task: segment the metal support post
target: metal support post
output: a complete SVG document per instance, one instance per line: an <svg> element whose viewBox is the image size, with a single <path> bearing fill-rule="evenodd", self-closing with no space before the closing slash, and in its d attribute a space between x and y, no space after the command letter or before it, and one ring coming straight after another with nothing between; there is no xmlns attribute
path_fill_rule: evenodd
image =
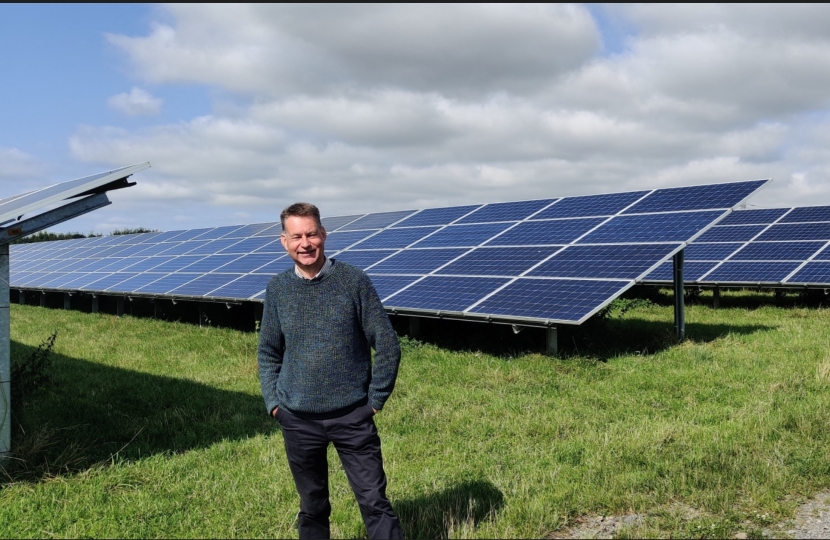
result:
<svg viewBox="0 0 830 540"><path fill-rule="evenodd" d="M0 248L0 461L6 457L11 448L11 375L10 370L11 366L10 357L10 301L9 278L9 244L2 244Z"/></svg>
<svg viewBox="0 0 830 540"><path fill-rule="evenodd" d="M417 317L409 316L409 336L415 338L419 338L421 334L421 318Z"/></svg>
<svg viewBox="0 0 830 540"><path fill-rule="evenodd" d="M20 290L19 293L19 304L24 305L26 304L26 291L24 290Z"/></svg>
<svg viewBox="0 0 830 540"><path fill-rule="evenodd" d="M125 301L124 297L118 297L117 300L117 316L119 316L120 317L124 315L125 305Z"/></svg>
<svg viewBox="0 0 830 540"><path fill-rule="evenodd" d="M94 313L98 313L99 311L99 299L98 295L93 295L92 298L91 312Z"/></svg>
<svg viewBox="0 0 830 540"><path fill-rule="evenodd" d="M64 302L63 309L68 310L72 309L71 308L71 296L69 293L65 293L64 292L63 297Z"/></svg>
<svg viewBox="0 0 830 540"><path fill-rule="evenodd" d="M555 326L551 326L546 329L546 354L549 356L556 356L558 353L558 328Z"/></svg>
<svg viewBox="0 0 830 540"><path fill-rule="evenodd" d="M683 274L684 260L684 249L674 255L673 260L674 294L675 304L674 308L675 324L675 329L676 337L681 340L685 338L685 317L684 294L684 278Z"/></svg>
<svg viewBox="0 0 830 540"><path fill-rule="evenodd" d="M46 293L42 291L41 290L39 301L40 307L46 307Z"/></svg>
<svg viewBox="0 0 830 540"><path fill-rule="evenodd" d="M258 332L260 331L261 323L263 315L264 308L264 304L260 303L256 303L254 306L254 315L255 331Z"/></svg>
<svg viewBox="0 0 830 540"><path fill-rule="evenodd" d="M720 297L721 299L720 288L716 285L713 290L713 308L715 309L719 309L720 307Z"/></svg>
<svg viewBox="0 0 830 540"><path fill-rule="evenodd" d="M153 317L154 319L158 319L158 300L156 299L152 299L154 300L151 300L153 304L153 313L154 311Z"/></svg>

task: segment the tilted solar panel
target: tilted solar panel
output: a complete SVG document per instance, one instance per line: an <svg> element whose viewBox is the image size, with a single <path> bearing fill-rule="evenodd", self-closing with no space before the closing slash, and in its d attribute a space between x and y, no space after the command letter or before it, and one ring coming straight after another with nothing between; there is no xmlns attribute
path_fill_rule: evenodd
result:
<svg viewBox="0 0 830 540"><path fill-rule="evenodd" d="M830 206L743 210L735 211L690 244L685 253L686 283L712 286L721 285L830 286L830 275L825 261L830 261ZM672 280L670 265L664 264L642 280L647 283L664 283Z"/></svg>
<svg viewBox="0 0 830 540"><path fill-rule="evenodd" d="M676 253L767 181L755 181L597 195L344 216L323 218L327 230L326 253L335 260L363 268L372 280L386 308L399 313L546 324L582 322ZM266 223L59 242L48 248L37 244L12 246L12 287L215 300L260 300L271 275L294 267L279 241L280 223ZM712 242L707 256L735 251L744 244ZM743 236L760 233L764 225L740 225Z"/></svg>

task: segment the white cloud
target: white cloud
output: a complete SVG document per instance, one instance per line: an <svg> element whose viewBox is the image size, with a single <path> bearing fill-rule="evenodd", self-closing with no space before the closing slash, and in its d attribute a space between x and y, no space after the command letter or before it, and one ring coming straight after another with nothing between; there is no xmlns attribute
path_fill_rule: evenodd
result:
<svg viewBox="0 0 830 540"><path fill-rule="evenodd" d="M162 99L153 97L149 92L137 87L133 87L129 93L121 93L113 96L108 99L108 106L131 117L140 116L151 116L159 114L163 103Z"/></svg>
<svg viewBox="0 0 830 540"><path fill-rule="evenodd" d="M32 177L40 172L40 167L32 156L16 148L6 148L0 147L0 181L13 180L24 178Z"/></svg>
<svg viewBox="0 0 830 540"><path fill-rule="evenodd" d="M263 220L294 200L314 200L329 214L578 194L772 177L777 181L757 195L757 204L830 204L830 101L830 20L824 6L608 6L634 29L621 53L599 57L600 31L586 10L578 6L364 6L180 5L167 8L173 22L155 25L145 37L108 35L109 42L123 52L137 79L159 84L204 83L232 104L184 122L131 130L83 125L70 139L71 155L82 161L110 166L149 160L154 166L130 192L130 210L152 203L156 219L203 225L230 223L244 215Z"/></svg>
<svg viewBox="0 0 830 540"><path fill-rule="evenodd" d="M239 92L267 95L331 92L344 87L360 88L377 87L478 95L506 89L519 90L536 87L592 57L599 47L599 36L591 16L581 7L562 5L547 6L485 5L303 5L261 4L228 6L183 4L169 7L176 20L176 27L158 24L147 37L108 36L108 40L126 53L138 76L156 82L200 82Z"/></svg>

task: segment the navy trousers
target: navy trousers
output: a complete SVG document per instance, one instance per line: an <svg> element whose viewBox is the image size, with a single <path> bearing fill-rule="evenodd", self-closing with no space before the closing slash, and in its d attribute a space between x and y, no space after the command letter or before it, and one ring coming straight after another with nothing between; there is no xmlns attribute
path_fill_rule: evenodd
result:
<svg viewBox="0 0 830 540"><path fill-rule="evenodd" d="M277 419L281 425L289 465L300 499L300 511L298 515L299 538L330 538L329 518L331 511L329 496L327 451L329 443L333 443L345 470L348 480L357 500L369 537L373 539L392 539L403 538L401 526L385 493L387 483L382 461L380 438L373 420L373 411L370 405L365 405L337 418L317 420L301 418L281 408L277 413Z"/></svg>

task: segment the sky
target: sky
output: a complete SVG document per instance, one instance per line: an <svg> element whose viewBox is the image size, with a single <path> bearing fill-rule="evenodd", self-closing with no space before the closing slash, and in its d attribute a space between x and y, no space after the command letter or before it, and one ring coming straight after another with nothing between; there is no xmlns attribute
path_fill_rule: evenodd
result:
<svg viewBox="0 0 830 540"><path fill-rule="evenodd" d="M137 186L111 193L112 205L55 227L54 231L100 232L139 227L167 230L275 221L283 207L300 200L318 204L324 216L576 195L767 178L774 181L749 199L747 207L830 205L830 9L829 5L468 5L297 5L1 4L0 19L0 197L148 160L152 167L133 176Z"/></svg>

